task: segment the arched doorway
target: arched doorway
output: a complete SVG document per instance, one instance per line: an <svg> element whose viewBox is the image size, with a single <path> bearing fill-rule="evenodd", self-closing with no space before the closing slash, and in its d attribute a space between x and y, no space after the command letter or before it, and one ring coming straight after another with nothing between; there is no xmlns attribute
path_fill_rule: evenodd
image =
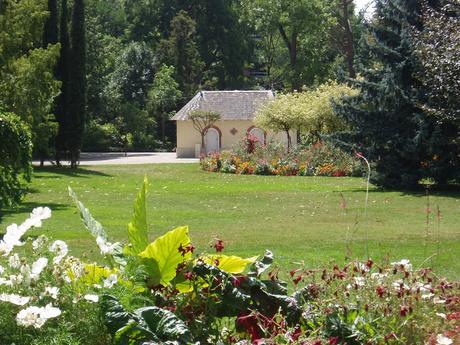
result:
<svg viewBox="0 0 460 345"><path fill-rule="evenodd" d="M207 129L205 137L205 142L206 154L208 154L212 152L216 152L220 151L220 134L218 130L215 128L211 127Z"/></svg>
<svg viewBox="0 0 460 345"><path fill-rule="evenodd" d="M259 140L260 144L264 145L265 143L265 132L261 129L256 127L252 127L251 129L250 127L249 134L250 134L254 136Z"/></svg>

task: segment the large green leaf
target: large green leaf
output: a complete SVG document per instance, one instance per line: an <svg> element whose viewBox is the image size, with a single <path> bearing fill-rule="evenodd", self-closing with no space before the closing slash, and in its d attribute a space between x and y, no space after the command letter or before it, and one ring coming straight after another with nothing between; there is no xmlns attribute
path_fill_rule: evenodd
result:
<svg viewBox="0 0 460 345"><path fill-rule="evenodd" d="M191 342L191 334L185 323L170 311L159 308L155 306L147 307L136 310L136 314L141 318L152 332L163 341L173 340L177 340L182 344L187 344Z"/></svg>
<svg viewBox="0 0 460 345"><path fill-rule="evenodd" d="M99 222L94 219L89 210L85 207L83 203L79 201L77 196L75 192L69 187L68 188L69 194L75 203L80 213L81 218L85 226L95 239L102 238L104 242L108 242L107 239L107 235L103 227ZM105 257L109 260L109 263L113 266L114 262L120 266L126 266L126 261L123 256L122 249L121 245L117 243L113 251L113 254L109 257L110 256Z"/></svg>
<svg viewBox="0 0 460 345"><path fill-rule="evenodd" d="M68 188L69 194L73 200L79 210L80 214L85 226L95 238L102 237L106 242L107 238L106 233L102 225L97 221L93 217L87 208L83 204L83 203L79 201L77 196L75 192L69 186Z"/></svg>
<svg viewBox="0 0 460 345"><path fill-rule="evenodd" d="M150 276L152 283L157 284L168 285L172 279L176 276L176 268L182 262L191 258L192 253L190 252L183 254L179 251L179 247L186 247L190 242L190 238L188 234L188 226L179 227L166 233L147 246L143 252L139 253L140 257L145 259L145 263L150 273L156 275L151 277Z"/></svg>
<svg viewBox="0 0 460 345"><path fill-rule="evenodd" d="M146 197L148 182L147 177L145 177L142 187L137 196L134 206L134 212L133 217L127 228L129 244L124 248L124 253L131 255L137 255L147 247L148 243L148 232L146 212Z"/></svg>
<svg viewBox="0 0 460 345"><path fill-rule="evenodd" d="M264 255L262 259L259 261L254 262L249 273L247 274L251 277L259 277L261 276L263 272L270 268L270 267L273 262L273 254L270 250L266 250Z"/></svg>
<svg viewBox="0 0 460 345"><path fill-rule="evenodd" d="M238 274L244 271L248 264L252 264L256 261L257 257L254 257L245 259L237 256L217 255L211 255L209 256L205 256L202 258L205 263L216 266L221 270L228 273Z"/></svg>

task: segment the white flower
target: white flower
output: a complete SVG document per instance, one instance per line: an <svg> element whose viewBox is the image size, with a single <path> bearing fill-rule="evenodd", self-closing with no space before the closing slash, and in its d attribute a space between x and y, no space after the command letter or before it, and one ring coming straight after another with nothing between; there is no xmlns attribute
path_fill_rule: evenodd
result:
<svg viewBox="0 0 460 345"><path fill-rule="evenodd" d="M51 209L47 207L38 207L34 209L33 210L30 214L30 219L37 219L41 221L42 220L47 219L51 217Z"/></svg>
<svg viewBox="0 0 460 345"><path fill-rule="evenodd" d="M0 294L0 301L7 302L20 306L22 306L26 304L30 301L30 297L25 297L15 294Z"/></svg>
<svg viewBox="0 0 460 345"><path fill-rule="evenodd" d="M436 297L433 299L433 303L436 304L445 304L446 301L445 300L438 297Z"/></svg>
<svg viewBox="0 0 460 345"><path fill-rule="evenodd" d="M438 334L436 340L436 344L439 345L449 345L453 344L453 342L450 338L446 337L441 334Z"/></svg>
<svg viewBox="0 0 460 345"><path fill-rule="evenodd" d="M96 242L100 249L102 255L112 255L116 252L115 251L120 245L118 242L114 243L113 244L105 240L102 236L98 236L96 239Z"/></svg>
<svg viewBox="0 0 460 345"><path fill-rule="evenodd" d="M364 277L355 277L354 280L356 285L359 286L363 286L365 285L365 281L366 281Z"/></svg>
<svg viewBox="0 0 460 345"><path fill-rule="evenodd" d="M16 318L17 324L21 326L28 327L41 328L46 321L46 320L40 318L41 307L32 306L22 310L17 314Z"/></svg>
<svg viewBox="0 0 460 345"><path fill-rule="evenodd" d="M30 265L25 264L23 265L22 265L20 270L22 278L22 283L27 287L29 287L31 282L31 270L29 266Z"/></svg>
<svg viewBox="0 0 460 345"><path fill-rule="evenodd" d="M107 288L111 288L118 282L118 278L117 274L110 274L107 279L104 279L104 287Z"/></svg>
<svg viewBox="0 0 460 345"><path fill-rule="evenodd" d="M6 232L4 236L3 237L3 241L12 248L15 246L20 246L24 244L24 243L20 241L21 238L28 229L27 225L21 224L23 225L18 226L17 224L11 224L6 228Z"/></svg>
<svg viewBox="0 0 460 345"><path fill-rule="evenodd" d="M42 235L38 237L32 242L32 247L34 251L36 251L41 248L48 242L48 238L46 236Z"/></svg>
<svg viewBox="0 0 460 345"><path fill-rule="evenodd" d="M9 255L13 248L3 240L0 240L0 255L4 255L5 256Z"/></svg>
<svg viewBox="0 0 460 345"><path fill-rule="evenodd" d="M48 263L48 259L43 257L41 257L32 264L31 275L32 279L34 280L38 280L38 278L41 273L47 265Z"/></svg>
<svg viewBox="0 0 460 345"><path fill-rule="evenodd" d="M0 286L2 285L7 286L11 286L13 285L11 281L11 280L3 278L0 278Z"/></svg>
<svg viewBox="0 0 460 345"><path fill-rule="evenodd" d="M3 266L0 265L0 275L2 275L3 274L5 270Z"/></svg>
<svg viewBox="0 0 460 345"><path fill-rule="evenodd" d="M381 281L388 276L386 275L388 274L383 274L374 272L374 273L371 274L371 278L377 280L377 281Z"/></svg>
<svg viewBox="0 0 460 345"><path fill-rule="evenodd" d="M21 264L20 258L19 258L18 254L14 253L16 254L11 255L8 259L8 263L11 268L16 269L20 268Z"/></svg>
<svg viewBox="0 0 460 345"><path fill-rule="evenodd" d="M62 260L68 253L68 248L67 244L63 241L59 240L57 240L53 242L49 248L51 252L56 254L56 255L53 260L53 264L59 264Z"/></svg>
<svg viewBox="0 0 460 345"><path fill-rule="evenodd" d="M403 259L398 262L393 262L391 263L394 267L398 269L400 268L407 272L413 271L412 270L412 265L408 259Z"/></svg>
<svg viewBox="0 0 460 345"><path fill-rule="evenodd" d="M57 317L61 314L61 310L52 306L53 305L49 304L44 307L40 307L32 306L22 310L17 314L16 318L17 324L23 326L28 327L41 328L48 319Z"/></svg>
<svg viewBox="0 0 460 345"><path fill-rule="evenodd" d="M446 319L447 318L446 314L442 313L437 313L435 314L443 319Z"/></svg>
<svg viewBox="0 0 460 345"><path fill-rule="evenodd" d="M97 303L99 301L99 297L98 295L90 294L86 294L83 298L88 301L90 302Z"/></svg>
<svg viewBox="0 0 460 345"><path fill-rule="evenodd" d="M10 275L10 279L11 285L19 285L23 283L24 279L23 275L21 274L17 274L19 275Z"/></svg>
<svg viewBox="0 0 460 345"><path fill-rule="evenodd" d="M51 287L47 286L46 288L45 286L45 292L44 294L49 296L54 299L57 300L59 292L59 288L57 287Z"/></svg>
<svg viewBox="0 0 460 345"><path fill-rule="evenodd" d="M423 299L429 299L433 297L434 295L433 293L430 293L426 294L422 294L421 297Z"/></svg>
<svg viewBox="0 0 460 345"><path fill-rule="evenodd" d="M52 306L52 304L49 304L42 308L40 315L43 319L44 318L48 319L57 317L61 314L61 310L58 308Z"/></svg>

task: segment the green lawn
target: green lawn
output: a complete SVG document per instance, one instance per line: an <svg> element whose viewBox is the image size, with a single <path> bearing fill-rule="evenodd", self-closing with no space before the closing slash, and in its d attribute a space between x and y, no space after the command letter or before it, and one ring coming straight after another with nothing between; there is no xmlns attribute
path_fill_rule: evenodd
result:
<svg viewBox="0 0 460 345"><path fill-rule="evenodd" d="M426 198L423 193L411 194L371 190L367 217L363 216L365 192L365 182L359 178L240 176L202 172L196 164L159 165L92 166L80 169L73 173L68 169L45 168L36 170L29 195L18 209L3 212L0 227L3 231L8 224L22 221L34 206L48 205L54 212L52 219L45 221L42 230L55 238L67 240L74 254L83 254L97 259L97 249L91 237L85 230L67 194L67 186L71 186L97 219L104 225L113 240L124 241L126 225L131 218L133 201L146 173L149 178L148 214L152 238L176 226L189 225L192 238L199 250L208 250L209 243L216 237L222 238L226 245L226 252L247 256L260 255L266 248L272 250L283 267L290 267L293 263L303 261L310 267L333 260L342 261L348 252L353 257L365 257L366 236L370 256L376 260L387 257L391 260L410 258L416 267L428 259L425 265L431 265L441 274L453 277L460 277L460 192L434 193L429 197L433 210L427 232L426 219ZM441 209L442 217L439 225L435 216L437 206ZM340 192L346 200L346 210L340 207Z"/></svg>

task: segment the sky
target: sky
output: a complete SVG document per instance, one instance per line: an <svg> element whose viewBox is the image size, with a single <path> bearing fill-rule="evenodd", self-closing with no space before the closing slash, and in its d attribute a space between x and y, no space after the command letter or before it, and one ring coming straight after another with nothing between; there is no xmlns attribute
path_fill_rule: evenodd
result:
<svg viewBox="0 0 460 345"><path fill-rule="evenodd" d="M367 4L371 3L373 1L369 0L355 0L356 8L357 11L359 11L367 6Z"/></svg>

